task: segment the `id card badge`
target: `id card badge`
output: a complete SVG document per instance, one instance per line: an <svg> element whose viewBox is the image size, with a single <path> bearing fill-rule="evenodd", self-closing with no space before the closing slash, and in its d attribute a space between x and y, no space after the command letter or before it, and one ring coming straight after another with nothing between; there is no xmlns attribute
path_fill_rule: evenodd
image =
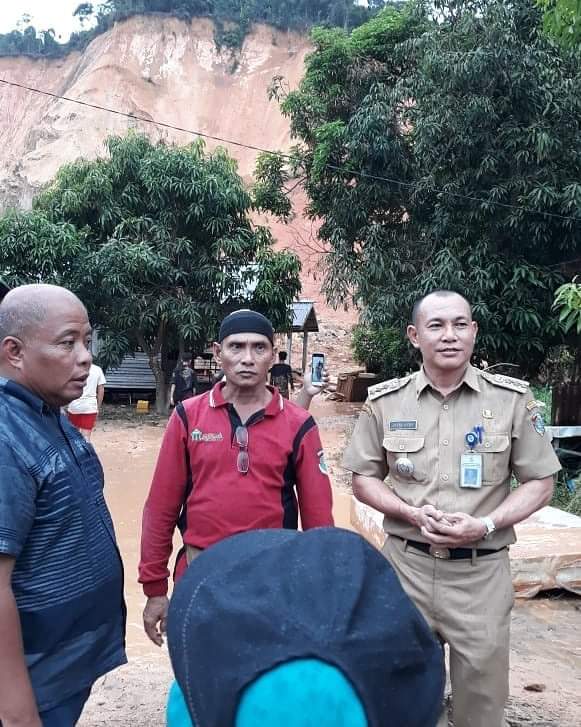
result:
<svg viewBox="0 0 581 727"><path fill-rule="evenodd" d="M463 488L470 488L477 489L482 487L482 471L483 467L482 454L472 452L461 455L460 468L460 486Z"/></svg>

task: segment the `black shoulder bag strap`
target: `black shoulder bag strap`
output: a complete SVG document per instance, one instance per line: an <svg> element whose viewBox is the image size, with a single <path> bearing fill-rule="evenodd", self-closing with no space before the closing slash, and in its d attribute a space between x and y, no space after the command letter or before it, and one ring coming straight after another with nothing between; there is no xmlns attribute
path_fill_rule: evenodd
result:
<svg viewBox="0 0 581 727"><path fill-rule="evenodd" d="M187 474L186 485L180 513L177 524L178 528L183 536L187 528L187 502L193 489L193 477L188 446L190 437L189 424L186 412L182 402L180 402L176 405L175 410L182 422L186 432L186 439L185 454ZM185 543L180 549L176 557L176 567L179 560L185 553ZM175 568L174 570L174 581L175 579Z"/></svg>

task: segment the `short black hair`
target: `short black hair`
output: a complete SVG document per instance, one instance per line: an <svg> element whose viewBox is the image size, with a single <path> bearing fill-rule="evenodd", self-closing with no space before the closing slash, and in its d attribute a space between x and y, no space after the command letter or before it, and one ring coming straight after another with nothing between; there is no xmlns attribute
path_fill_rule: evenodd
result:
<svg viewBox="0 0 581 727"><path fill-rule="evenodd" d="M414 304L411 315L411 324L415 326L417 322L419 311L426 298L433 295L439 297L447 297L455 295L461 297L467 304L470 310L470 314L472 317L472 307L469 301L460 293L456 291L445 289L435 289L437 290L431 291L420 298Z"/></svg>
<svg viewBox="0 0 581 727"><path fill-rule="evenodd" d="M285 351L279 351L278 356L280 361L285 361L287 358L287 352Z"/></svg>

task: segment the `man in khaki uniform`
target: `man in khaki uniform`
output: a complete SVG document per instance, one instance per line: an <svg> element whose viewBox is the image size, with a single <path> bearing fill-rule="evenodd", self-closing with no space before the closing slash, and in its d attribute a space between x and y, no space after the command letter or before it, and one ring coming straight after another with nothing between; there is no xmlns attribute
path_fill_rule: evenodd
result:
<svg viewBox="0 0 581 727"><path fill-rule="evenodd" d="M540 404L535 401L526 382L478 370L470 365L477 330L468 301L456 293L438 290L416 303L408 333L411 343L422 353L423 367L418 373L372 386L344 458L344 466L353 472L353 490L358 499L385 514L384 527L389 536L383 550L397 572L403 586L449 650L455 727L504 727L504 709L508 694L510 612L514 601L507 546L516 541L513 526L550 501L553 489L553 475L561 468L545 430ZM511 474L521 485L510 491Z"/></svg>

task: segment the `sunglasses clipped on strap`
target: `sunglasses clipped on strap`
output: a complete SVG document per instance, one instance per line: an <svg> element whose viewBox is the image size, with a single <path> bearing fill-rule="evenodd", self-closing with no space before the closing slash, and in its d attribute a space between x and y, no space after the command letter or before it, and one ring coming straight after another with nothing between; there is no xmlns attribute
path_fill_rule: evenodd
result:
<svg viewBox="0 0 581 727"><path fill-rule="evenodd" d="M238 426L235 431L235 437L239 450L237 460L237 468L239 473L243 474L247 474L249 470L249 459L248 444L249 440L248 429L244 426Z"/></svg>

